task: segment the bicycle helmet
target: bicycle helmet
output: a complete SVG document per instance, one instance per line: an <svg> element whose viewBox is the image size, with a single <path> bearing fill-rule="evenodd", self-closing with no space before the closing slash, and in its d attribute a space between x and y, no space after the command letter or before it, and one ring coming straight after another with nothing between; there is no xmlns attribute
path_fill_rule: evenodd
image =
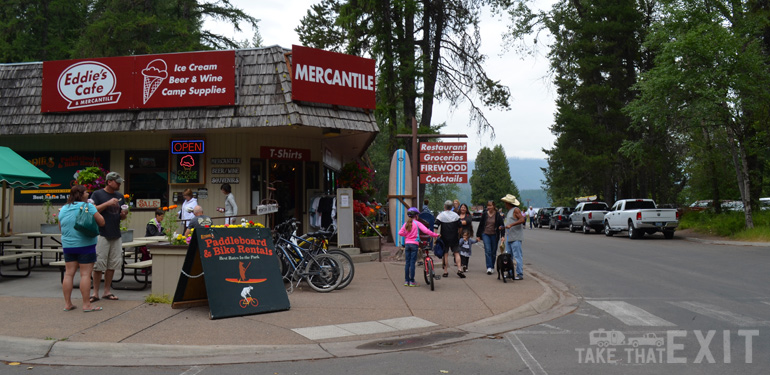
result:
<svg viewBox="0 0 770 375"><path fill-rule="evenodd" d="M419 215L419 211L416 207L412 207L407 210L407 216L412 217Z"/></svg>

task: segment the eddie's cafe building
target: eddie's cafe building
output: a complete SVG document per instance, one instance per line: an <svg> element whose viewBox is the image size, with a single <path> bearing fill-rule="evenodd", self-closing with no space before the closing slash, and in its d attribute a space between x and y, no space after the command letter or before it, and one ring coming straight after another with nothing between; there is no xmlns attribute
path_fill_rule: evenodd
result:
<svg viewBox="0 0 770 375"><path fill-rule="evenodd" d="M264 207L271 183L275 188L272 198L278 203L278 211L271 215L276 223L293 216L301 220L307 231L309 207L315 197L334 195L337 173L345 163L363 155L378 131L373 113L375 106L375 64L373 60L297 46L287 49L274 46L255 49L181 53L0 65L0 145L9 147L52 177L52 184L41 189L14 190L11 209L13 232L37 232L45 219L42 204L46 193L52 194L54 207L64 204L76 172L91 165L118 172L126 179L120 192L132 195L133 212L129 226L140 237L155 208L182 202L182 192L189 187L208 216L220 216L216 209L225 205L220 185L230 183L240 214L265 223Z"/></svg>

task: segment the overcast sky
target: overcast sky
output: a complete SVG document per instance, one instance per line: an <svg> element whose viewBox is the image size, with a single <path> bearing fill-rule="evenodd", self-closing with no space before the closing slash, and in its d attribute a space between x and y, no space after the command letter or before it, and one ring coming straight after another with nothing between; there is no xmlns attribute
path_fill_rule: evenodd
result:
<svg viewBox="0 0 770 375"><path fill-rule="evenodd" d="M451 111L447 105L438 102L434 108L433 124L446 122L447 126L441 131L445 134L467 134L468 158L474 161L479 150L483 147L491 148L502 143L508 157L529 158L545 158L542 148L551 149L555 138L548 129L553 121L555 106L555 91L551 82L546 76L548 63L544 56L523 59L512 51L502 54L502 33L506 30L507 21L485 16L481 25L482 51L488 57L485 68L491 79L498 80L511 89L511 109L507 111L486 110L485 114L495 129L496 139L491 139L491 133L477 135L475 128L468 127L468 106L461 106ZM276 45L288 48L293 44L300 44L295 29L312 4L321 0L229 0L232 4L254 17L260 19L259 28L265 46ZM236 34L232 26L207 19L204 23L204 28L223 35L234 36L238 40L252 39L254 33L250 26L243 27L244 31ZM550 6L555 0L539 0L540 7Z"/></svg>

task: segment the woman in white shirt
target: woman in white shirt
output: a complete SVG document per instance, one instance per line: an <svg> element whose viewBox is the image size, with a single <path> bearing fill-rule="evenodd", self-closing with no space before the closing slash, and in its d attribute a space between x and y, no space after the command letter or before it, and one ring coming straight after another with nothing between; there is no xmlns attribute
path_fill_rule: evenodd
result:
<svg viewBox="0 0 770 375"><path fill-rule="evenodd" d="M225 206L223 211L226 217L225 224L232 224L235 222L235 218L232 216L236 216L238 211L238 207L235 201L234 196L231 192L231 187L229 183L223 183L220 188L223 194L226 195Z"/></svg>
<svg viewBox="0 0 770 375"><path fill-rule="evenodd" d="M182 204L180 208L179 218L182 220L182 234L189 223L189 220L192 220L195 216L193 212L194 207L198 205L196 198L193 198L193 194L192 190L188 188L183 191L184 202Z"/></svg>

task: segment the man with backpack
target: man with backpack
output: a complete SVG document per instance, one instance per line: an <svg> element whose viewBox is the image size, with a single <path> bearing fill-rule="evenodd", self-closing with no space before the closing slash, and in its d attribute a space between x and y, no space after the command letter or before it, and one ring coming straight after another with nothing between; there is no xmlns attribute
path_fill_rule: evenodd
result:
<svg viewBox="0 0 770 375"><path fill-rule="evenodd" d="M445 202L444 210L436 218L435 227L440 229L440 237L445 247L445 251L443 259L443 268L444 270L443 277L448 277L447 262L448 264L448 255L450 248L453 255L458 268L457 273L458 277L465 278L462 268L460 256L459 235L460 219L457 213L453 212L453 203L450 199Z"/></svg>

